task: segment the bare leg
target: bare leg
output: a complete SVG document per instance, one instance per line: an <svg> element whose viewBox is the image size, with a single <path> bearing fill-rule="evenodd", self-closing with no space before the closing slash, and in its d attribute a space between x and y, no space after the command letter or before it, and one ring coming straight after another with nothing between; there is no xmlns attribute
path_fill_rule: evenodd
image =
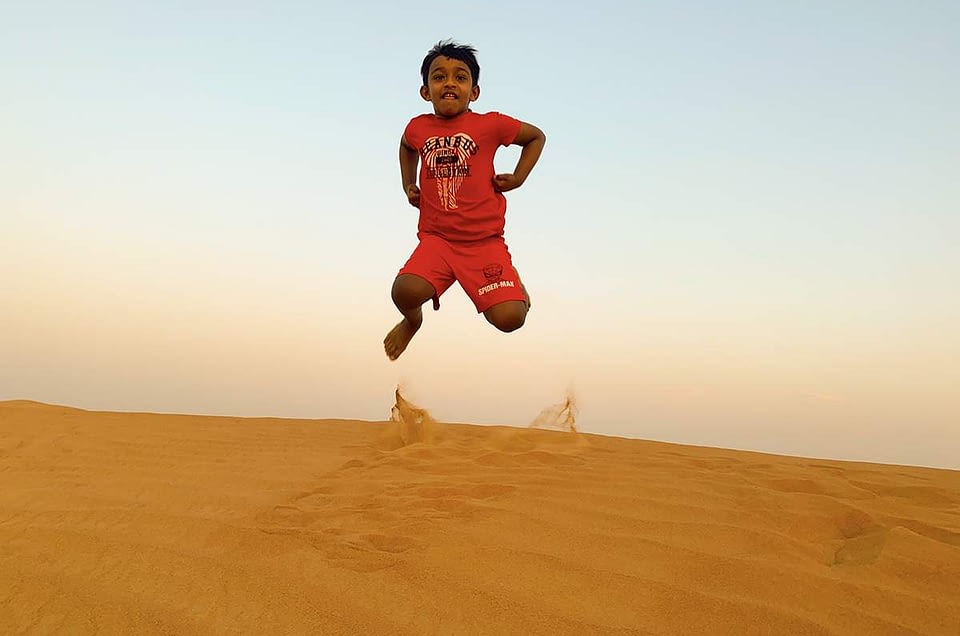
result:
<svg viewBox="0 0 960 636"><path fill-rule="evenodd" d="M529 294L525 286L520 278L518 271L514 267L514 272L516 275L522 291L524 295L527 306L528 311L532 306Z"/></svg>
<svg viewBox="0 0 960 636"><path fill-rule="evenodd" d="M396 360L404 351L422 324L423 317L421 308L422 304L434 296L436 292L433 286L423 278L412 274L401 274L395 279L392 290L392 299L404 318L392 328L383 341L386 354L390 360Z"/></svg>
<svg viewBox="0 0 960 636"><path fill-rule="evenodd" d="M484 311L484 315L488 322L503 332L511 332L516 330L523 326L529 307L528 301L504 301L493 306Z"/></svg>

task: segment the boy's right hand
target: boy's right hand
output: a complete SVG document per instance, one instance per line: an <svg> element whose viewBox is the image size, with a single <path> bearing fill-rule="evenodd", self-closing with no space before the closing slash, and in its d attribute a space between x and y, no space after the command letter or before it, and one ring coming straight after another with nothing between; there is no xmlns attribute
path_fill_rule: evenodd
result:
<svg viewBox="0 0 960 636"><path fill-rule="evenodd" d="M409 203L414 207L419 208L420 200L420 191L419 187L415 184L410 184L405 187L405 192L407 196Z"/></svg>

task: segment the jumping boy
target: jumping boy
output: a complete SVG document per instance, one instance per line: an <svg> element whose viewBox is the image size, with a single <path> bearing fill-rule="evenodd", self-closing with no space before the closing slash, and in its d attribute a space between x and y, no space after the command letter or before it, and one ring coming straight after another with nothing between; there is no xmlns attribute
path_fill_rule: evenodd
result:
<svg viewBox="0 0 960 636"><path fill-rule="evenodd" d="M433 104L433 114L420 115L409 122L400 141L399 159L402 184L409 203L420 210L418 229L419 244L392 284L392 300L404 318L384 338L385 353L392 360L399 358L423 322L421 305L432 298L434 310L439 309L439 297L457 280L487 321L505 333L522 327L531 304L503 239L506 205L503 193L521 186L537 162L546 139L544 133L535 126L496 112L477 114L468 107L480 96L479 69L474 48L447 40L436 44L422 61L420 97ZM494 156L497 148L514 144L523 148L513 173L494 174Z"/></svg>

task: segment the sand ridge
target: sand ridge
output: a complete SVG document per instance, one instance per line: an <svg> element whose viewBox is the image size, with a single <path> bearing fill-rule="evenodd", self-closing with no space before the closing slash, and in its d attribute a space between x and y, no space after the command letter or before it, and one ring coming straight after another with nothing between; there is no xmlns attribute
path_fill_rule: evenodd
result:
<svg viewBox="0 0 960 636"><path fill-rule="evenodd" d="M399 396L391 422L241 418L93 412L20 401L0 405L0 633L100 633L691 634L959 634L960 615L960 471L806 459L605 437L568 431L444 424ZM421 429L403 420L403 412L419 417Z"/></svg>

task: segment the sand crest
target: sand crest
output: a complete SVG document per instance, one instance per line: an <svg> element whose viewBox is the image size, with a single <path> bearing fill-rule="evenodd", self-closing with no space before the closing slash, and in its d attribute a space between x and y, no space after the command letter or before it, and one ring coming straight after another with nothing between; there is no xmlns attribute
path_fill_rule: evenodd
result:
<svg viewBox="0 0 960 636"><path fill-rule="evenodd" d="M399 400L393 422L261 419L92 412L20 401L0 403L0 634L118 634L891 634L960 635L960 472L795 458L603 437L568 431L438 424L420 408L420 429L404 425L404 413L418 417L417 408Z"/></svg>

